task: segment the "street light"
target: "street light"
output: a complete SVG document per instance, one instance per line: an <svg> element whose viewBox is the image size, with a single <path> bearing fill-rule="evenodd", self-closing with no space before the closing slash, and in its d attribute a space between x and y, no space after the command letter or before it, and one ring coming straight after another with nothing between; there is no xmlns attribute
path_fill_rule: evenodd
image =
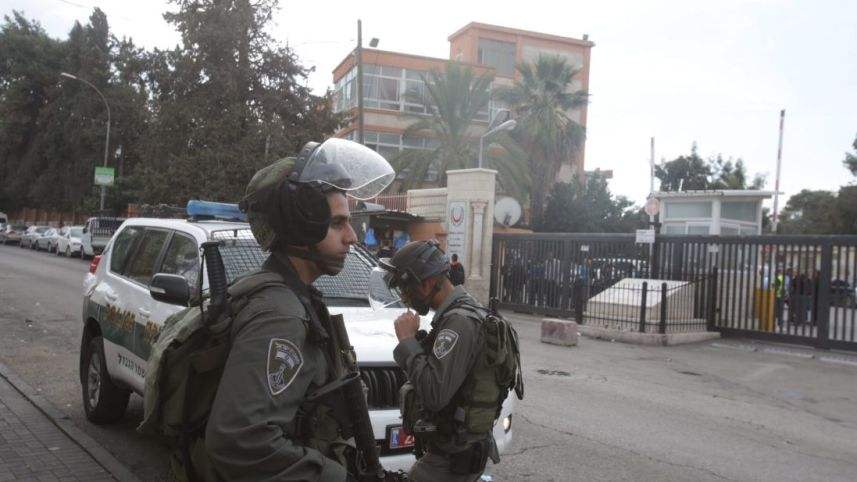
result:
<svg viewBox="0 0 857 482"><path fill-rule="evenodd" d="M109 105L100 90L91 83L86 80L65 72L61 72L60 76L82 82L94 89L98 94L104 103L107 113L106 138L105 137L104 156L103 163L104 167L107 167L109 147L111 117ZM105 206L106 186L102 185L100 195L100 210L104 212Z"/></svg>
<svg viewBox="0 0 857 482"><path fill-rule="evenodd" d="M498 132L503 131L513 130L517 124L514 119L510 119L491 129L484 134L480 138L479 154L478 163L478 167L482 169L483 159L483 142L485 138Z"/></svg>

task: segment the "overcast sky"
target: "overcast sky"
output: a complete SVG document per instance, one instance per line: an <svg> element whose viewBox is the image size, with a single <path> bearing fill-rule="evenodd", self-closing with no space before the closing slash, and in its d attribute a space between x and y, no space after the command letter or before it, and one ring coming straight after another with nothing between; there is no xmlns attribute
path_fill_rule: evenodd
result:
<svg viewBox="0 0 857 482"><path fill-rule="evenodd" d="M362 1L313 2L282 0L271 33L294 48L305 66L316 67L308 83L319 94L332 84L332 70L356 43L356 19L363 20L364 43L374 36L380 38L380 49L449 58L448 35L472 21L578 38L587 33L595 44L591 58L590 101L585 168L613 169L612 191L642 203L648 191L649 137L656 138L656 159L670 159L688 152L695 141L702 156L718 155L745 159L750 173L768 173L768 188L773 188L776 159L779 109L786 109L781 189L788 196L804 188L834 190L852 179L841 163L857 132L857 0L774 1L639 1L615 2L530 0L524 3L493 1ZM160 15L171 6L163 0L0 0L0 11L8 15L14 8L39 21L52 37L65 38L75 19L85 22L95 5L105 10L114 35L132 37L137 44L149 47L172 47L180 38Z"/></svg>

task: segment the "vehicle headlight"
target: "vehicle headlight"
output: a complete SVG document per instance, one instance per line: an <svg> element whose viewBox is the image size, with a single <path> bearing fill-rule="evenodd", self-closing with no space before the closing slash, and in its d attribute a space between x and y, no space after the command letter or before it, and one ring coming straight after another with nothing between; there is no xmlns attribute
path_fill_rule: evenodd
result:
<svg viewBox="0 0 857 482"><path fill-rule="evenodd" d="M504 431L504 432L508 432L511 428L512 420L512 415L505 417L502 422Z"/></svg>

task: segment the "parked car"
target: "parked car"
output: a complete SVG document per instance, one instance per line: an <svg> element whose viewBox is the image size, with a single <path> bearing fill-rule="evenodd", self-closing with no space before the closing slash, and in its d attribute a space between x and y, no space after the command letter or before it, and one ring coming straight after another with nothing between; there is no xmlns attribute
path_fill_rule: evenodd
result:
<svg viewBox="0 0 857 482"><path fill-rule="evenodd" d="M80 354L80 374L86 417L93 422L117 420L123 416L131 393L143 395L148 358L155 338L166 318L185 306L155 300L149 286L156 274L178 274L185 278L190 293L197 292L198 282L205 291L208 286L207 275L199 281L201 243L213 240L221 241L221 252L229 281L241 273L259 268L266 257L245 223L220 221L190 221L171 219L134 218L125 221L100 256L94 258L84 281L83 304L83 332ZM407 377L395 363L392 354L397 342L393 322L404 308L383 282L383 274L373 256L361 248L353 247L347 258L343 272L334 277L323 276L314 283L323 294L332 314L343 314L350 340L355 348L367 394L374 434L381 451L381 462L389 470L407 470L413 463L412 447L400 444L397 429L402 424L398 407L399 390ZM494 430L498 448L501 453L510 445L513 398L508 396ZM429 329L430 316L423 318L424 329Z"/></svg>
<svg viewBox="0 0 857 482"><path fill-rule="evenodd" d="M67 232L58 238L55 251L57 255L64 255L68 257L74 256L81 257L83 256L82 246L83 226L72 226L67 228Z"/></svg>
<svg viewBox="0 0 857 482"><path fill-rule="evenodd" d="M42 235L46 231L51 228L48 226L30 226L25 232L22 236L19 245L22 248L26 248L35 249L36 244L36 239Z"/></svg>
<svg viewBox="0 0 857 482"><path fill-rule="evenodd" d="M90 257L101 253L113 235L125 219L120 218L104 217L93 217L88 219L84 226L82 239L83 253L85 257Z"/></svg>
<svg viewBox="0 0 857 482"><path fill-rule="evenodd" d="M0 230L0 241L4 244L13 244L17 243L20 244L23 233L27 230L27 226L22 224L7 224L3 230Z"/></svg>
<svg viewBox="0 0 857 482"><path fill-rule="evenodd" d="M57 252L58 243L60 238L64 236L70 228L67 226L61 228L57 228L55 235L52 236L50 240L50 245L48 251L55 253Z"/></svg>
<svg viewBox="0 0 857 482"><path fill-rule="evenodd" d="M56 238L59 234L59 230L56 228L49 228L40 235L41 236L36 237L33 245L35 250L39 251L43 250L51 252L51 246L54 238Z"/></svg>
<svg viewBox="0 0 857 482"><path fill-rule="evenodd" d="M836 279L831 281L830 289L832 305L850 308L857 308L857 287L852 287L847 280Z"/></svg>

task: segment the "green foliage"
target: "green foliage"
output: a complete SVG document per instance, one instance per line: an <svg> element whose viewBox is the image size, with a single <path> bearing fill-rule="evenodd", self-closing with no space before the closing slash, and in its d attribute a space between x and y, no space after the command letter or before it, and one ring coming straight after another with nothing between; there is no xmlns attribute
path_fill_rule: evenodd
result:
<svg viewBox="0 0 857 482"><path fill-rule="evenodd" d="M836 220L835 224L836 234L846 234L857 235L857 185L841 186L837 194L834 210Z"/></svg>
<svg viewBox="0 0 857 482"><path fill-rule="evenodd" d="M830 208L836 204L836 195L832 192L820 190L809 190L805 189L790 197L784 209L780 214L780 223L779 232L786 234L834 234L836 230L836 220L835 211Z"/></svg>
<svg viewBox="0 0 857 482"><path fill-rule="evenodd" d="M746 167L742 159L733 160L730 158L726 160L720 155L706 159L700 157L695 143L689 155L680 156L672 161L661 163L655 166L655 175L660 181L660 191L716 190L733 189L737 190L750 189L758 190L764 187L766 180L763 175L757 174L748 182Z"/></svg>
<svg viewBox="0 0 857 482"><path fill-rule="evenodd" d="M508 104L514 112L518 124L512 135L528 155L528 166L533 186L552 186L562 164L573 158L583 146L585 129L571 118L571 111L584 107L588 101L588 92L572 89L572 83L578 72L560 56L541 55L534 63L522 64L517 67L520 77L512 87L497 89L497 97ZM530 199L532 219L539 223L543 214L547 189L532 189Z"/></svg>
<svg viewBox="0 0 857 482"><path fill-rule="evenodd" d="M306 141L323 139L341 125L342 117L333 113L330 95L313 96L305 85L308 72L289 49L276 44L267 33L276 0L173 0L174 10L164 16L181 33L182 43L174 49L146 51L112 35L104 12L95 8L86 26L75 22L66 40L51 39L37 23L16 12L0 25L0 179L0 202L10 209L24 206L59 209L69 211L91 208L99 193L93 185L93 168L103 162L107 113L99 94L82 82L58 77L65 71L92 83L107 98L112 118L107 164L116 168L118 186L108 190L108 206L119 211L129 202L170 203L182 204L192 197L237 201L254 170L274 160L297 151Z"/></svg>
<svg viewBox="0 0 857 482"><path fill-rule="evenodd" d="M597 173L588 175L585 182L581 182L577 179L570 183L556 183L550 193L542 222L536 225L536 230L542 232L568 232L611 233L632 232L636 229L641 229L647 227L647 217L639 207L633 207L632 202L622 196L614 196L610 193L606 179Z"/></svg>
<svg viewBox="0 0 857 482"><path fill-rule="evenodd" d="M851 172L852 175L857 176L857 135L855 135L854 143L853 141L852 146L855 152L847 152L843 163L847 169Z"/></svg>

